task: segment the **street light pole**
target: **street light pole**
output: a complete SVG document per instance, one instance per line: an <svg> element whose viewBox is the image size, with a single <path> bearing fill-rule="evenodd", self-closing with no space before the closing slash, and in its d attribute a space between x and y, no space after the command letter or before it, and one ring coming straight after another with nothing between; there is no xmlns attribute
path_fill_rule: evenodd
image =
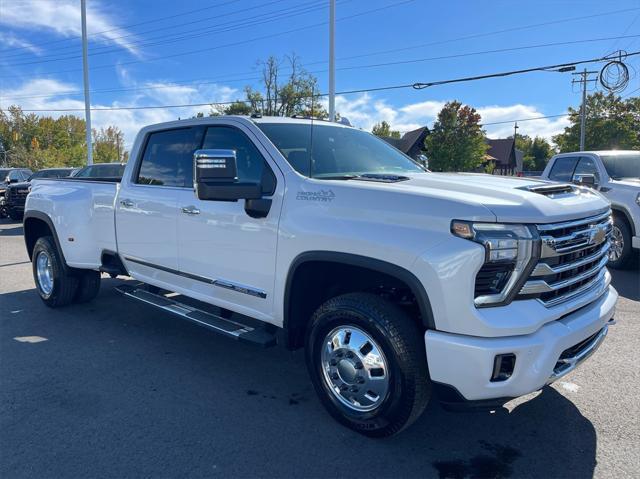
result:
<svg viewBox="0 0 640 479"><path fill-rule="evenodd" d="M83 68L84 95L85 101L85 113L86 133L87 155L87 165L93 165L92 139L91 116L90 105L89 82L88 59L88 44L87 37L86 14L86 0L81 0L81 13L82 35L82 46Z"/></svg>
<svg viewBox="0 0 640 479"><path fill-rule="evenodd" d="M329 35L329 120L333 122L335 119L335 0L329 0L330 4Z"/></svg>

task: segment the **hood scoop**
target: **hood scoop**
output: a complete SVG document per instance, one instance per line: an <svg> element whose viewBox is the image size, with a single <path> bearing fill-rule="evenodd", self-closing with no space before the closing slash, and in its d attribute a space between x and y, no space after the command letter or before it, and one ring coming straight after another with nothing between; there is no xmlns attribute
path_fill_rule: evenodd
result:
<svg viewBox="0 0 640 479"><path fill-rule="evenodd" d="M363 181L371 181L387 183L393 183L397 182L406 181L410 179L409 177L399 175L389 174L384 174L368 173L360 175L353 179Z"/></svg>
<svg viewBox="0 0 640 479"><path fill-rule="evenodd" d="M578 189L576 187L570 184L544 184L546 185L537 185L520 188L522 189L549 197L553 198L565 196L570 195L574 195Z"/></svg>

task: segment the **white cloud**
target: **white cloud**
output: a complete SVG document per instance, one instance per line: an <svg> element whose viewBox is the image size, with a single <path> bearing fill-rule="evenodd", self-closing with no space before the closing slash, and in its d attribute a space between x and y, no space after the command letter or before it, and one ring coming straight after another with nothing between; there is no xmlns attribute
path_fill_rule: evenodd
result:
<svg viewBox="0 0 640 479"><path fill-rule="evenodd" d="M445 102L432 100L395 106L383 99L375 98L368 92L355 96L336 96L336 110L356 127L370 131L375 124L383 120L389 122L393 128L405 132L424 126L431 126ZM119 100L108 103L92 101L92 108L101 108L131 106L191 104L202 103L220 103L236 100L242 96L242 91L225 85L211 84L178 84L163 80L157 80L139 83L130 77L125 69L118 72L132 90ZM14 89L5 88L0 99L0 107L4 108L16 103L26 110L79 109L73 114L83 116L84 101L78 96L69 96L68 92L81 90L81 86L65 83L50 79L33 79ZM94 111L92 117L94 129L114 124L124 132L126 145L130 147L138 130L145 125L194 116L198 112L209 113L208 105L185 108L161 108L157 109ZM513 121L544 116L544 112L531 105L516 104L512 105L492 105L476 107L484 123L509 121L505 124L485 126L488 136L492 138L506 137L513 133ZM568 122L566 117L519 122L519 133L534 136L541 136L550 140L553 135L561 132ZM62 112L42 112L56 116L66 114ZM327 108L326 98L322 101Z"/></svg>
<svg viewBox="0 0 640 479"><path fill-rule="evenodd" d="M30 30L50 30L64 37L77 36L81 35L80 5L78 1L72 0L53 0L49 1L35 0L22 0L18 2L2 1L2 11L0 15L0 23L12 28L18 28ZM133 43L134 37L119 38L125 35L131 35L128 31L118 28L111 17L97 1L93 0L87 4L87 28L90 39L118 45L135 54L137 50Z"/></svg>
<svg viewBox="0 0 640 479"><path fill-rule="evenodd" d="M27 41L19 38L12 34L7 32L0 32L0 43L6 48L14 48L25 49L33 53L38 54L41 52L41 49ZM1 20L1 14L0 17Z"/></svg>
<svg viewBox="0 0 640 479"><path fill-rule="evenodd" d="M116 126L124 132L126 148L130 148L139 129L146 125L195 116L199 112L208 113L210 109L207 105L183 108L167 108L132 110L99 110L100 108L173 104L215 103L232 101L241 95L239 91L224 85L209 84L200 86L180 85L162 81L153 81L134 85L140 89L129 93L125 98L110 103L92 102L92 108L99 109L92 111L92 127L96 129L112 125ZM81 86L61 82L49 79L36 79L27 82L15 89L4 89L0 107L5 109L12 104L20 105L23 110L48 110L75 109L79 111L65 112L45 111L40 114L57 117L66 114L72 114L84 117L84 102L81 98L68 96L67 92L81 90Z"/></svg>
<svg viewBox="0 0 640 479"><path fill-rule="evenodd" d="M517 104L509 106L489 106L477 108L483 123L490 123L507 121L510 123L505 123L498 125L487 125L485 128L489 137L497 138L506 137L513 134L514 128L514 120L530 118L536 118L546 116L537 107L529 105ZM568 117L559 117L557 118L546 118L538 120L522 121L519 124L519 129L518 133L528 135L532 137L539 136L551 140L551 137L563 131L565 126L569 126L569 121Z"/></svg>
<svg viewBox="0 0 640 479"><path fill-rule="evenodd" d="M336 109L342 117L347 117L354 126L370 131L374 124L384 120L391 124L392 128L403 133L426 125L431 127L439 112L446 102L432 100L406 104L398 107L390 105L387 101L372 98L370 94L364 93L357 97L336 96ZM489 137L496 138L506 137L513 134L513 120L542 117L547 114L532 105L516 104L514 105L502 105L476 106L477 111L481 115L483 123L510 122L498 125L488 125L484 127ZM528 135L533 137L540 136L550 140L552 136L562 132L565 126L569 124L567 117L560 117L519 122L519 133Z"/></svg>

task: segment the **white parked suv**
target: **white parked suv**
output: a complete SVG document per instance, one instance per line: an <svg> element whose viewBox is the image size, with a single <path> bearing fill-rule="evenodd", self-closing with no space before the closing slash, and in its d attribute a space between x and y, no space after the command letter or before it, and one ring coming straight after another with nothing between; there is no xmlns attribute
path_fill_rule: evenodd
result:
<svg viewBox="0 0 640 479"><path fill-rule="evenodd" d="M24 232L38 294L50 308L94 299L103 273L132 277L117 288L125 295L229 337L266 346L279 342L292 349L304 348L310 377L325 408L341 423L371 437L397 433L420 416L432 395L449 406L470 405L492 407L539 389L575 369L601 345L613 320L617 296L606 267L611 227L610 205L597 191L579 186L484 175L431 173L377 137L357 129L333 123L303 119L222 116L158 124L140 130L121 181L111 178L36 180L27 199Z"/></svg>
<svg viewBox="0 0 640 479"><path fill-rule="evenodd" d="M613 218L612 244L609 251L610 261L609 266L615 268L638 267L640 244L640 151L610 150L612 151L591 151L564 153L552 157L542 175L543 179L564 182L572 182L590 186L603 194L611 203Z"/></svg>

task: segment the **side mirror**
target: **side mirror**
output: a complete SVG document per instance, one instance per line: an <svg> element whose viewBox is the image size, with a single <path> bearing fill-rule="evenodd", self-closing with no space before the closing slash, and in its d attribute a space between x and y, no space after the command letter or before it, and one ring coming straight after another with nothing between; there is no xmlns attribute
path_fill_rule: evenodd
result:
<svg viewBox="0 0 640 479"><path fill-rule="evenodd" d="M597 183L595 175L591 174L575 174L572 181L576 184L581 186L585 186L593 188L597 187Z"/></svg>
<svg viewBox="0 0 640 479"><path fill-rule="evenodd" d="M200 200L221 201L236 201L242 199L260 199L262 195L262 189L259 183L238 182L236 154L235 150L213 149L194 151L194 186L196 195Z"/></svg>

